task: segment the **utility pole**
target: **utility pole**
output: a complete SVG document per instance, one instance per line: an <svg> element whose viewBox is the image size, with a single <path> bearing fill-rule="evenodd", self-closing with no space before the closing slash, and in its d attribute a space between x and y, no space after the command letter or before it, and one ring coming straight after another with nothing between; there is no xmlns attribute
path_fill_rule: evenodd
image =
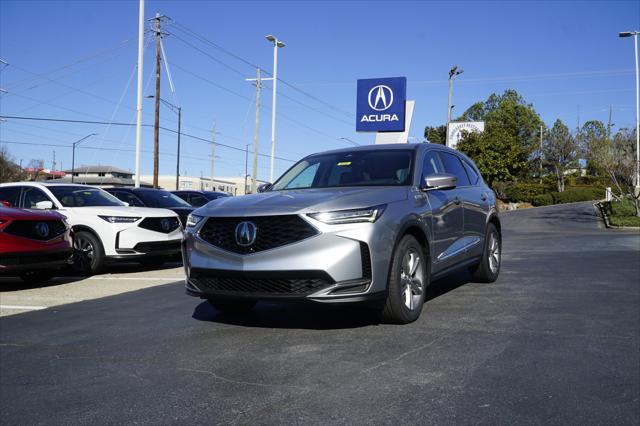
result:
<svg viewBox="0 0 640 426"><path fill-rule="evenodd" d="M261 73L261 69L257 67L257 74L256 79L245 79L248 81L255 81L256 91L256 105L255 128L254 133L253 152L253 156L251 188L251 192L254 193L257 191L257 178L258 156L259 129L260 115L260 97L262 85Z"/></svg>
<svg viewBox="0 0 640 426"><path fill-rule="evenodd" d="M445 141L445 146L449 146L449 127L451 120L452 101L453 83L454 77L458 76L465 71L461 69L458 69L457 65L454 65L449 72L449 87L448 102L447 121Z"/></svg>
<svg viewBox="0 0 640 426"><path fill-rule="evenodd" d="M544 128L542 124L540 127L540 145L539 150L540 148L539 161L539 183L542 184L543 164L543 136Z"/></svg>
<svg viewBox="0 0 640 426"><path fill-rule="evenodd" d="M180 172L179 174L180 160L181 137L181 107L178 107L178 128L177 151L176 174L176 190L179 190L179 180Z"/></svg>
<svg viewBox="0 0 640 426"><path fill-rule="evenodd" d="M211 181L212 191L215 191L214 177L215 159L216 136L216 121L214 121L213 124L212 134L211 157Z"/></svg>
<svg viewBox="0 0 640 426"><path fill-rule="evenodd" d="M162 18L158 12L154 18L152 18L153 22L153 31L155 32L156 42L156 73L155 96L155 111L154 134L154 147L153 170L153 188L158 188L159 156L159 121L160 99L161 54L161 36L162 38L161 26Z"/></svg>
<svg viewBox="0 0 640 426"><path fill-rule="evenodd" d="M247 185L248 165L248 152L249 144L246 144L245 149L245 164L244 183L244 191L243 191L246 196L247 193Z"/></svg>
<svg viewBox="0 0 640 426"><path fill-rule="evenodd" d="M612 105L610 105L609 112L609 116L607 128L607 134L606 136L608 141L610 139L612 126L613 125L612 120Z"/></svg>
<svg viewBox="0 0 640 426"><path fill-rule="evenodd" d="M143 75L143 61L144 39L144 0L139 0L139 22L138 45L137 83L137 96L136 119L136 137L135 160L135 186L136 188L140 186L140 172L141 174L140 163L141 135L142 113L142 97ZM72 180L73 178L73 171L72 173Z"/></svg>

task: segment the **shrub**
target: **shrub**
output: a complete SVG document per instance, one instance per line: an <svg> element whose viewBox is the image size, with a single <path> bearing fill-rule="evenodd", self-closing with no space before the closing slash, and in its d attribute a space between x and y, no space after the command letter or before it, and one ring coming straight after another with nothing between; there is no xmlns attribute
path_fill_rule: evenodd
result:
<svg viewBox="0 0 640 426"><path fill-rule="evenodd" d="M554 204L554 200L551 194L542 194L534 197L531 202L535 206L544 206Z"/></svg>
<svg viewBox="0 0 640 426"><path fill-rule="evenodd" d="M506 192L507 200L514 202L532 202L533 199L538 196L548 192L546 185L542 184L532 183L517 183L507 187Z"/></svg>
<svg viewBox="0 0 640 426"><path fill-rule="evenodd" d="M571 187L561 193L555 192L551 193L554 203L557 204L577 202L594 200L598 199L603 198L604 194L603 194L601 189L592 187Z"/></svg>
<svg viewBox="0 0 640 426"><path fill-rule="evenodd" d="M618 202L608 202L610 214L613 216L618 216L622 217L624 216L631 217L636 216L634 204L629 200L625 199Z"/></svg>
<svg viewBox="0 0 640 426"><path fill-rule="evenodd" d="M507 198L507 191L511 184L506 182L495 181L492 185L492 189L493 189L495 193L497 198L501 200L506 200Z"/></svg>

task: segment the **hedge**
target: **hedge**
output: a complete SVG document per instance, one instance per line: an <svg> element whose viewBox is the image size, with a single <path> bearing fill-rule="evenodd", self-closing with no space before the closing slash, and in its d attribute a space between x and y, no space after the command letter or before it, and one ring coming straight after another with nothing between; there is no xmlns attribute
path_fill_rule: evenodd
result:
<svg viewBox="0 0 640 426"><path fill-rule="evenodd" d="M505 193L506 197L509 201L516 202L532 202L533 199L538 196L549 192L547 185L534 183L515 183L505 189Z"/></svg>
<svg viewBox="0 0 640 426"><path fill-rule="evenodd" d="M569 188L561 193L557 192L553 192L546 194L542 194L537 196L532 199L532 204L535 206L542 206L554 204L558 204L596 200L604 197L601 189L592 187L575 187L573 188Z"/></svg>

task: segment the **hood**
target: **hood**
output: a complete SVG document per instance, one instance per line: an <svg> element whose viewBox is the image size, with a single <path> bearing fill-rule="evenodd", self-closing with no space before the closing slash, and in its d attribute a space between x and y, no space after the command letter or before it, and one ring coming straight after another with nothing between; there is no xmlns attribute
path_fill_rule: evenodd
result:
<svg viewBox="0 0 640 426"><path fill-rule="evenodd" d="M325 188L277 191L233 197L226 197L217 199L196 210L195 214L220 217L241 216L259 216L283 214L298 214L328 211L362 208L399 201L407 199L407 187L352 187L348 188Z"/></svg>
<svg viewBox="0 0 640 426"><path fill-rule="evenodd" d="M166 209L140 207L118 206L97 206L95 207L85 207L63 208L59 210L63 211L67 211L76 215L91 215L96 216L101 215L106 216L125 216L148 217L175 217L176 214L170 210Z"/></svg>
<svg viewBox="0 0 640 426"><path fill-rule="evenodd" d="M9 207L0 207L0 218L3 218L15 220L45 220L43 221L62 219L63 217L62 215L54 211L48 210L25 210L17 208Z"/></svg>

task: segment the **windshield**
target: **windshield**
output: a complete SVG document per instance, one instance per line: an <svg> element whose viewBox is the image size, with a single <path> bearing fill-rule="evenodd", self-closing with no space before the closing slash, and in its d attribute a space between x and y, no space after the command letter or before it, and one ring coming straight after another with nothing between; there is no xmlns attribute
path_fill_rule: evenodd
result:
<svg viewBox="0 0 640 426"><path fill-rule="evenodd" d="M299 189L350 186L402 186L411 184L413 150L372 150L370 151L359 151L331 154L322 154L309 157L300 161L287 171L281 178L276 181L271 190Z"/></svg>
<svg viewBox="0 0 640 426"><path fill-rule="evenodd" d="M104 206L123 206L124 204L112 195L100 189L96 188L77 186L49 186L48 188L64 207L81 207Z"/></svg>
<svg viewBox="0 0 640 426"><path fill-rule="evenodd" d="M167 191L157 190L143 190L134 192L144 203L148 207L163 208L186 207L192 207L187 202L175 195Z"/></svg>

